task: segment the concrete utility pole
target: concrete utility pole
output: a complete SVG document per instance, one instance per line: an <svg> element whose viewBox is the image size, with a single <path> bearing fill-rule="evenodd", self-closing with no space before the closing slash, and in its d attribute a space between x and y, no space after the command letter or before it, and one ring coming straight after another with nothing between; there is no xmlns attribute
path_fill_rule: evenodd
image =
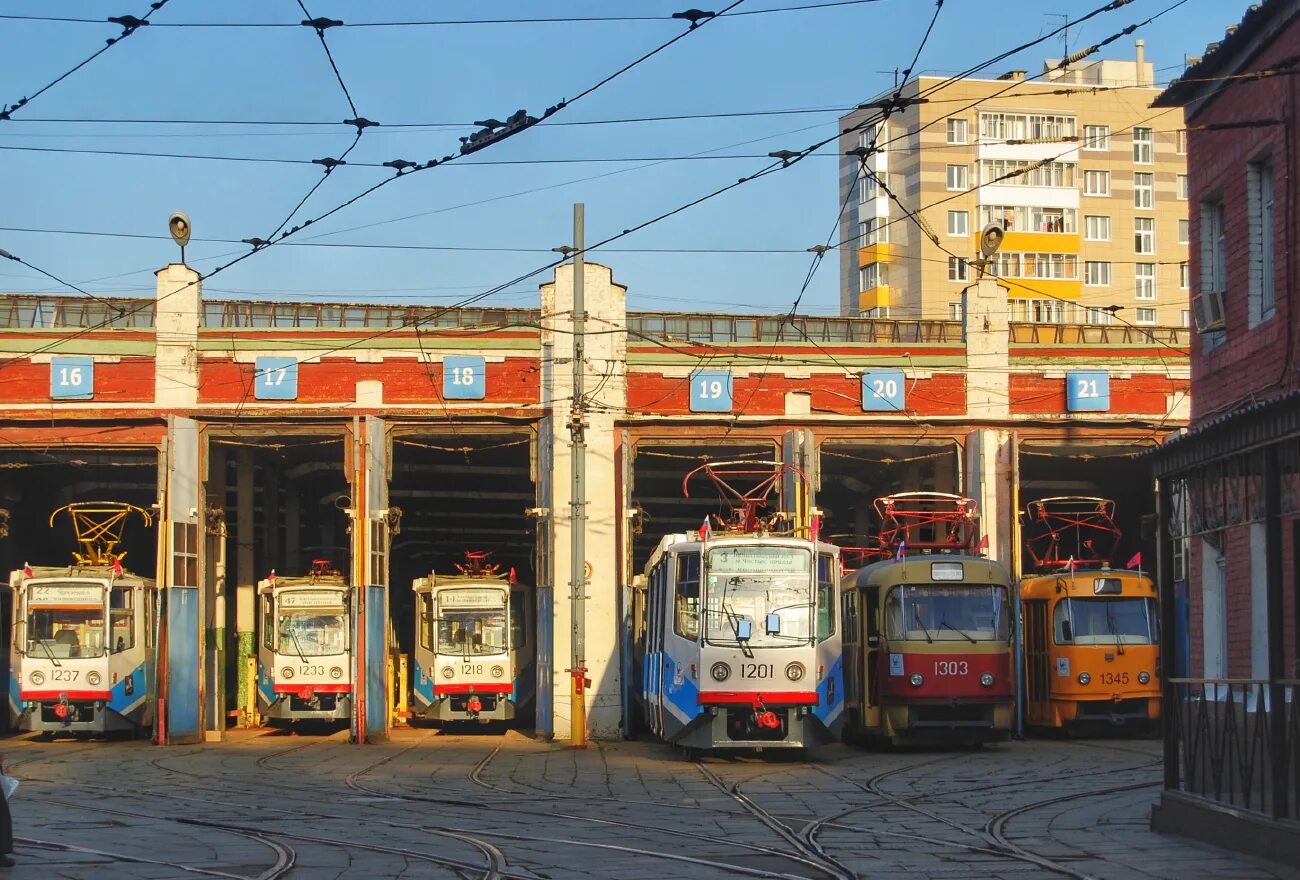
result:
<svg viewBox="0 0 1300 880"><path fill-rule="evenodd" d="M584 255L584 203L574 203L573 311L572 316L573 348L573 387L569 420L573 480L571 494L571 599L572 631L571 674L572 678L571 747L586 748L585 593L586 589L585 552L586 495L585 482L585 425L584 356L585 312L584 289L585 260Z"/></svg>

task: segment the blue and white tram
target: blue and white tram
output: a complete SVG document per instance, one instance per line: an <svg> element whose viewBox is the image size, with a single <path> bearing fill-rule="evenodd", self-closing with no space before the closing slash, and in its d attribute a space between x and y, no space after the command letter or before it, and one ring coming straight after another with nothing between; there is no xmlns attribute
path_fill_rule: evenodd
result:
<svg viewBox="0 0 1300 880"><path fill-rule="evenodd" d="M152 621L156 619L157 595L154 582L114 566L75 565L60 567L25 567L10 573L9 588L13 594L14 624L10 663L9 706L13 725L22 730L62 733L134 732L152 727L155 648Z"/></svg>
<svg viewBox="0 0 1300 880"><path fill-rule="evenodd" d="M261 716L282 721L349 721L352 712L353 688L350 611L352 591L341 576L318 562L314 573L305 577L267 578L258 583L261 619L258 653L258 697Z"/></svg>
<svg viewBox="0 0 1300 880"><path fill-rule="evenodd" d="M709 537L688 533L665 536L648 561L644 580L636 592L634 651L640 679L639 703L649 730L664 740L694 750L800 748L838 738L844 701L840 635L837 626L839 555L834 545L803 539L742 532Z"/></svg>
<svg viewBox="0 0 1300 880"><path fill-rule="evenodd" d="M456 575L431 574L412 583L416 598L415 668L413 676L413 717L437 723L460 721L514 721L531 711L535 690L534 649L530 634L534 611L532 590L515 582L514 573L503 574L489 561L487 552L472 551Z"/></svg>

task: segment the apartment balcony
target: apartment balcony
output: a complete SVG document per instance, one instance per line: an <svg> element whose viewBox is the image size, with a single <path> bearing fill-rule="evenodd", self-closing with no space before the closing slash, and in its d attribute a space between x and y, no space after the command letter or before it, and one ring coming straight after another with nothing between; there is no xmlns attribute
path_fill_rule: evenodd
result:
<svg viewBox="0 0 1300 880"><path fill-rule="evenodd" d="M889 260L891 252L889 243L879 243L859 248L859 268L863 268L870 264Z"/></svg>
<svg viewBox="0 0 1300 880"><path fill-rule="evenodd" d="M860 313L873 309L887 307L891 305L890 287L883 285L859 292L858 309Z"/></svg>
<svg viewBox="0 0 1300 880"><path fill-rule="evenodd" d="M1066 233L1031 231L1007 231L999 250L1010 252L1034 252L1079 254L1081 246L1081 236L1077 233ZM978 233L973 236L973 252L977 253L979 248L979 237Z"/></svg>

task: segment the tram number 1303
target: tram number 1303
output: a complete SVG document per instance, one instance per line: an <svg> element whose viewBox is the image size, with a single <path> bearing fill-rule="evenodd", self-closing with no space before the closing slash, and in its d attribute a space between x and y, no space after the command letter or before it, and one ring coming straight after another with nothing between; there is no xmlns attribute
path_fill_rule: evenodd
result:
<svg viewBox="0 0 1300 880"><path fill-rule="evenodd" d="M969 673L969 665L967 661L934 661L934 674L937 676L952 676L965 675Z"/></svg>
<svg viewBox="0 0 1300 880"><path fill-rule="evenodd" d="M774 677L774 665L769 663L741 663L741 678L770 678Z"/></svg>

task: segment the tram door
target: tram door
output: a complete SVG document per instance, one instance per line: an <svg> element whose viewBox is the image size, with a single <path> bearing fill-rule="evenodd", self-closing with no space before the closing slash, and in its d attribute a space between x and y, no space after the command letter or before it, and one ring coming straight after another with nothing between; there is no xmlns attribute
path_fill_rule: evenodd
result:
<svg viewBox="0 0 1300 880"><path fill-rule="evenodd" d="M1050 673L1048 606L1047 600L1032 600L1024 603L1024 621L1025 682L1024 693L1028 703L1025 721L1030 724L1050 724L1052 720L1050 697Z"/></svg>
<svg viewBox="0 0 1300 880"><path fill-rule="evenodd" d="M352 728L353 740L358 742L386 740L389 732L390 712L387 668L390 634L388 607L388 555L392 528L395 522L388 505L388 471L390 456L385 422L378 417L355 418L350 457L352 481L352 577L357 589L354 616L354 693Z"/></svg>
<svg viewBox="0 0 1300 880"><path fill-rule="evenodd" d="M861 616L862 628L860 635L863 644L864 670L863 724L869 728L877 728L882 724L880 688L880 659L882 655L882 634L880 628L881 613L880 606L880 590L874 586L860 592L865 607Z"/></svg>
<svg viewBox="0 0 1300 880"><path fill-rule="evenodd" d="M186 744L202 740L202 613L200 520L204 506L200 483L200 438L198 425L194 420L168 415L168 433L165 444L164 467L160 469L162 516L159 545L159 585L165 592L165 656L159 659L158 694L163 704L164 744Z"/></svg>

